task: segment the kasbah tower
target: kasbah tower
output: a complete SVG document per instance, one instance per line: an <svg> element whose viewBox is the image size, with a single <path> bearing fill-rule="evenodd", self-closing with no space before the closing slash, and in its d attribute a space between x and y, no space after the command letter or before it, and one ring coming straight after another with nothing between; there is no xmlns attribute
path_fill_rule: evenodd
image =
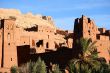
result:
<svg viewBox="0 0 110 73"><path fill-rule="evenodd" d="M34 26L26 28L22 28L16 25L17 18L15 21L15 19L11 17L11 19L7 18L7 16L4 14L3 16L1 12L0 29L0 68L10 68L10 67L15 65L18 66L21 64L25 63L30 60L30 56L33 54L35 54L44 53L48 51L48 52L55 51L60 47L68 47L69 49L73 49L73 51L79 50L81 49L76 49L74 50L75 45L76 41L76 39L85 38L90 38L91 40L91 42L96 41L97 41L96 46L99 53L100 51L99 55L100 57L104 57L106 59L107 63L110 61L110 58L108 50L110 50L110 30L106 30L105 28L99 28L96 26L94 21L87 17L82 15L82 17L80 18L75 19L74 26L74 33L63 30L58 29L53 27L54 26L52 21L51 18L52 17L47 16L33 17L32 15L26 16L28 15L22 15L18 13L17 16L19 20L24 21L21 19L20 18L24 17L25 21L24 23L28 22L28 20L32 21L28 18L30 18L34 21L33 19L35 19L35 21L38 21ZM69 39L64 39L65 35L66 36L69 35L73 37L71 38L70 36ZM50 24L49 26L42 24ZM18 25L22 24L23 23L19 23ZM6 18L4 17L6 16ZM31 23L30 21L29 23ZM39 25L40 24L42 25Z"/></svg>
<svg viewBox="0 0 110 73"><path fill-rule="evenodd" d="M74 38L73 36L74 40L74 44L73 47L75 47L76 41L76 39L85 38L92 40L90 41L92 42L96 41L95 47L96 45L97 48L98 53L99 51L99 56L102 57L104 57L106 60L108 64L110 60L109 49L110 51L110 30L106 30L105 28L99 28L96 26L94 21L89 18L85 17L87 16L82 15L82 17L80 18L75 19L74 26ZM76 49L76 54L78 50L81 50L76 48L75 51Z"/></svg>

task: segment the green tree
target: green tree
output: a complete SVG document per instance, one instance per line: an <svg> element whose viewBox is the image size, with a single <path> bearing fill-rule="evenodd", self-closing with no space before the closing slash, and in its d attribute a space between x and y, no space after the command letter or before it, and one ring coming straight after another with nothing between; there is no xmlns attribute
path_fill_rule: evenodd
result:
<svg viewBox="0 0 110 73"><path fill-rule="evenodd" d="M10 70L11 72L12 73L17 73L17 67L16 66L12 66Z"/></svg>
<svg viewBox="0 0 110 73"><path fill-rule="evenodd" d="M31 62L31 61L25 64L20 67L19 68L19 73L47 73L46 66L43 60L41 60L40 56L36 62Z"/></svg>
<svg viewBox="0 0 110 73"><path fill-rule="evenodd" d="M46 65L45 65L44 61L42 61L40 57L39 57L32 70L32 73L47 73L46 69Z"/></svg>
<svg viewBox="0 0 110 73"><path fill-rule="evenodd" d="M79 58L74 59L70 61L69 68L70 73L96 73L100 68L100 62L96 60L98 57L98 53L95 46L96 40L95 42L91 42L91 40L90 39L80 38L82 39L78 40L77 41L78 48L80 48Z"/></svg>
<svg viewBox="0 0 110 73"><path fill-rule="evenodd" d="M92 55L98 56L98 53L95 45L96 43L96 41L92 42L91 43L91 39L81 38L81 39L76 41L77 44L79 49L80 49L81 53L80 52L79 57L85 58L90 57L94 58L94 56Z"/></svg>

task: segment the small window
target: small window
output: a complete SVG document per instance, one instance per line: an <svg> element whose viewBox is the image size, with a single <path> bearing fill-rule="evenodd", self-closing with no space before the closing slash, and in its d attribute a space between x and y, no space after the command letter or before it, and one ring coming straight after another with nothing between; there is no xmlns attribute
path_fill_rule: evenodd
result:
<svg viewBox="0 0 110 73"><path fill-rule="evenodd" d="M90 30L88 30L89 36L90 34Z"/></svg>
<svg viewBox="0 0 110 73"><path fill-rule="evenodd" d="M32 40L32 46L35 46L35 42L36 41Z"/></svg>
<svg viewBox="0 0 110 73"><path fill-rule="evenodd" d="M43 40L38 40L40 41L36 42L36 47L40 47L41 44L43 47Z"/></svg>
<svg viewBox="0 0 110 73"><path fill-rule="evenodd" d="M46 46L46 48L49 48L49 45L47 41Z"/></svg>
<svg viewBox="0 0 110 73"><path fill-rule="evenodd" d="M8 33L7 40L8 41L8 45L10 45L10 33Z"/></svg>
<svg viewBox="0 0 110 73"><path fill-rule="evenodd" d="M12 57L11 60L12 62Z"/></svg>
<svg viewBox="0 0 110 73"><path fill-rule="evenodd" d="M87 31L90 33L90 30Z"/></svg>
<svg viewBox="0 0 110 73"><path fill-rule="evenodd" d="M7 44L10 45L10 43Z"/></svg>

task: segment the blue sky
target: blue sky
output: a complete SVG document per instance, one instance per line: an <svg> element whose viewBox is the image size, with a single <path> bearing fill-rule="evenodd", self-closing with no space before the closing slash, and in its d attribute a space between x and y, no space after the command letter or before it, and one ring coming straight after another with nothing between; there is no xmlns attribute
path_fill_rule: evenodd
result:
<svg viewBox="0 0 110 73"><path fill-rule="evenodd" d="M74 19L77 18L81 17L82 14L91 18L92 20L93 18L95 22L98 27L104 27L108 29L110 29L110 0L1 0L0 3L0 8L13 8L18 9L23 13L32 12L34 14L39 14L52 16L55 22L56 26L62 29L64 29L73 30L74 24Z"/></svg>

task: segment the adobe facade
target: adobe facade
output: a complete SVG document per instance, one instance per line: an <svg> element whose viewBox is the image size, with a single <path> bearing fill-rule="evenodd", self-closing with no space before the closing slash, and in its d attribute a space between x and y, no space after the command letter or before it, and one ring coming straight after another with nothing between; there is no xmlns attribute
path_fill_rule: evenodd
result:
<svg viewBox="0 0 110 73"><path fill-rule="evenodd" d="M58 50L61 47L68 47L68 49L71 49L76 46L72 44L75 44L76 39L82 38L91 38L91 41L97 41L96 45L97 49L100 53L99 54L100 57L104 57L105 58L108 63L110 59L110 56L108 52L109 49L110 51L110 30L106 30L105 28L99 28L95 25L94 21L89 18L88 19L85 15L80 18L75 19L74 26L74 35L73 32L66 31L59 29L56 28L52 19L50 16L36 16L36 17L31 14L23 15L19 12L9 13L9 14L5 16L5 12L7 11L4 11L4 12L0 14L1 19L0 20L0 68L6 68L4 69L10 68L10 67L15 65L18 66L29 61L31 53L32 54L36 54L49 52ZM17 18L14 18L15 17Z"/></svg>
<svg viewBox="0 0 110 73"><path fill-rule="evenodd" d="M91 41L91 42L96 41L96 46L99 53L100 58L101 57L104 57L108 63L110 60L110 56L108 51L110 50L110 34L109 30L107 30L104 28L99 28L96 26L94 21L89 18L87 18L87 17L82 15L82 17L80 18L75 19L74 26L74 37L73 37L75 42L76 39L84 38L88 38L89 39L90 37Z"/></svg>
<svg viewBox="0 0 110 73"><path fill-rule="evenodd" d="M48 52L52 51L56 51L58 48L63 47L67 47L72 48L72 45L71 46L70 43L72 44L72 40L73 39L69 39L68 42L65 38L64 40L65 35L58 32L59 31L61 31L63 33L70 34L65 31L57 29L57 30L48 26L36 25L30 28L24 28L16 26L15 23L16 20L14 19L2 19L0 22L0 67L3 68L10 68L10 67L15 65L16 66L20 66L21 64L27 62L25 61L29 61L31 53L32 54L36 54Z"/></svg>

